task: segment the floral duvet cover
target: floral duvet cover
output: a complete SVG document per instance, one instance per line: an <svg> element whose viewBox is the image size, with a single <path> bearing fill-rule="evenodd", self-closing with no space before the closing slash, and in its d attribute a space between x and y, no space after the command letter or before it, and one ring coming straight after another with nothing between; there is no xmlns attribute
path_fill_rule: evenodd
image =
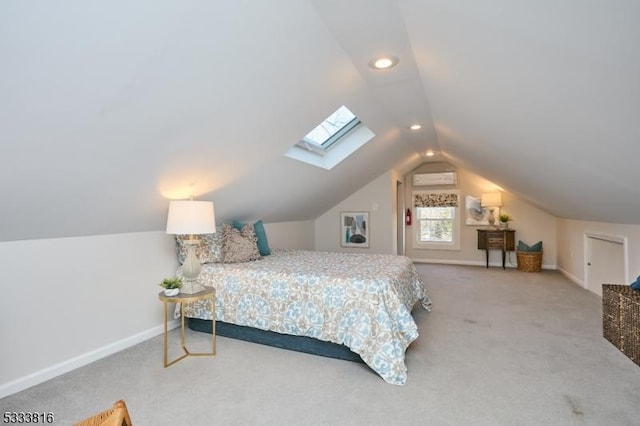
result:
<svg viewBox="0 0 640 426"><path fill-rule="evenodd" d="M216 263L203 265L199 280L203 285L216 287L216 305L217 319L224 322L287 334L309 337L345 345L357 354L388 383L403 385L407 379L405 352L410 343L418 337L417 327L411 315L412 308L419 300L424 308L429 310L431 302L411 260L404 256L323 252L295 250L274 250L272 254L256 261L230 264ZM211 320L210 300L184 305L185 316Z"/></svg>

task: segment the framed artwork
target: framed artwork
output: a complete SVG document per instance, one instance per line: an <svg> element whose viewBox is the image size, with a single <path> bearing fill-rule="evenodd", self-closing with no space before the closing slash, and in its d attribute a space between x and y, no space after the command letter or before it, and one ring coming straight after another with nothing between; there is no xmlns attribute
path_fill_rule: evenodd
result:
<svg viewBox="0 0 640 426"><path fill-rule="evenodd" d="M492 213L495 219L496 217L496 222L499 214L499 206L491 209L481 206L481 198L479 197L466 196L465 203L465 225L477 225L475 226L489 225L489 218Z"/></svg>
<svg viewBox="0 0 640 426"><path fill-rule="evenodd" d="M350 247L369 248L369 230L370 228L369 217L369 212L340 212L340 224L341 246L344 247Z"/></svg>

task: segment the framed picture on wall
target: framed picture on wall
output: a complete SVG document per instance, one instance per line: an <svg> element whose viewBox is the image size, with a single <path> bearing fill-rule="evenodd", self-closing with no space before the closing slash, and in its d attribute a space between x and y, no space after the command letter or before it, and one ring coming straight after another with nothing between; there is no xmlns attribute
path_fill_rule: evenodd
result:
<svg viewBox="0 0 640 426"><path fill-rule="evenodd" d="M369 212L340 212L340 223L341 247L350 247L369 248L370 243L369 234L370 225L369 220Z"/></svg>
<svg viewBox="0 0 640 426"><path fill-rule="evenodd" d="M489 225L489 216L493 213L495 218L499 215L499 208L497 207L493 208L493 212L489 209L481 206L481 198L479 197L466 196L465 203L465 225L477 225L475 226Z"/></svg>

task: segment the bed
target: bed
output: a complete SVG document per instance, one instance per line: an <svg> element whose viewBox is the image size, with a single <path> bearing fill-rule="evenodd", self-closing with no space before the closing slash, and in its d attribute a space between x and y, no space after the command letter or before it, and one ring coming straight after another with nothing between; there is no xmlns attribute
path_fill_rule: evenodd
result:
<svg viewBox="0 0 640 426"><path fill-rule="evenodd" d="M224 330L224 326L239 327L259 334L263 331L278 336L285 335L346 346L388 383L400 385L407 383L407 369L405 362L405 350L418 336L417 326L411 314L413 308L419 301L423 308L429 310L431 302L411 260L404 256L322 252L298 250L272 250L271 254L252 261L235 263L205 263L198 280L202 285L216 287L216 310L219 329ZM210 300L184 305L185 316L193 320L194 329L207 329L198 325L211 320Z"/></svg>

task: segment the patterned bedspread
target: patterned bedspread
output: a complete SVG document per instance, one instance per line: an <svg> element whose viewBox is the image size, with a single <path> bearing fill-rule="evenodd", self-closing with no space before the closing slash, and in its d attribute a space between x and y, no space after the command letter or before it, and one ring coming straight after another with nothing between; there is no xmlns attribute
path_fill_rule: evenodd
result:
<svg viewBox="0 0 640 426"><path fill-rule="evenodd" d="M393 384L405 384L407 377L407 369L404 361L406 349L418 336L417 327L411 315L412 308L419 300L425 309L429 310L431 302L412 262L404 256L321 252L294 250L274 250L272 254L257 261L228 264L216 263L204 265L199 280L203 285L216 287L217 319L225 322L288 334L310 337L345 345L355 352L386 381ZM211 320L209 300L184 306L186 316Z"/></svg>

